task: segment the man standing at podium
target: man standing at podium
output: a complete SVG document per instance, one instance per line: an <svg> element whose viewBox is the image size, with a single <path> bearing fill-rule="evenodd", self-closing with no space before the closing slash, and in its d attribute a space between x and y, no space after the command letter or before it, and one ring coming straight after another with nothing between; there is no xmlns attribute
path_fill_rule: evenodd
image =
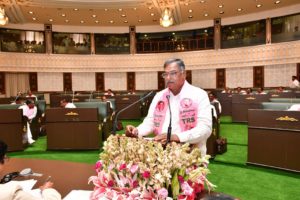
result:
<svg viewBox="0 0 300 200"><path fill-rule="evenodd" d="M166 143L167 139L167 133L170 122L171 122L171 141L183 143L189 143L199 147L203 157L206 153L206 142L211 133L212 125L212 116L208 96L205 91L197 87L190 85L186 80L185 63L180 59L169 59L164 64L164 72L161 76L165 79L166 88L156 94L150 106L148 114L143 123L136 127L129 125L126 128L126 135L132 137L141 137L153 133L156 135L154 140L159 142Z"/></svg>

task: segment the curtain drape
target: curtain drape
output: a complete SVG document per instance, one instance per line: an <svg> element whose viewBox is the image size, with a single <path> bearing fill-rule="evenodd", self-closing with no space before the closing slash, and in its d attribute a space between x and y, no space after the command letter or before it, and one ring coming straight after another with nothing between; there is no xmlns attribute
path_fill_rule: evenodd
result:
<svg viewBox="0 0 300 200"><path fill-rule="evenodd" d="M12 96L16 96L18 92L25 93L30 89L29 78L29 73L6 73L5 76L5 84L6 96L8 97Z"/></svg>

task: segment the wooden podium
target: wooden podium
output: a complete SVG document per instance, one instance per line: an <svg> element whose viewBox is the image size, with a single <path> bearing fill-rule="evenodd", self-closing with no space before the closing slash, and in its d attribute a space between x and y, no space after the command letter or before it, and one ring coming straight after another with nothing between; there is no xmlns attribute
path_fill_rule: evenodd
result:
<svg viewBox="0 0 300 200"><path fill-rule="evenodd" d="M23 121L22 109L0 109L0 139L4 141L8 146L8 151L19 151L23 150L23 142L22 144L23 136L23 128L25 124Z"/></svg>
<svg viewBox="0 0 300 200"><path fill-rule="evenodd" d="M248 116L249 120L248 133L248 159L247 163L252 164L265 166L300 172L300 162L299 158L300 150L300 111L286 111L264 110L258 110L249 110Z"/></svg>
<svg viewBox="0 0 300 200"><path fill-rule="evenodd" d="M56 108L46 109L46 119L47 141L47 150L86 150L99 149L100 145L102 142L101 136L98 127L98 112L97 108L82 108L70 109Z"/></svg>

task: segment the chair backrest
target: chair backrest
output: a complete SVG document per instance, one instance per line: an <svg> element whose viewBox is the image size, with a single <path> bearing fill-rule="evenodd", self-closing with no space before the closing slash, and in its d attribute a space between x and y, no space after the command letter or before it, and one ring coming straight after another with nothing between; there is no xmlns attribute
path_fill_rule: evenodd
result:
<svg viewBox="0 0 300 200"><path fill-rule="evenodd" d="M293 103L288 103L272 102L263 102L262 105L263 109L272 110L287 110L293 105L295 104Z"/></svg>
<svg viewBox="0 0 300 200"><path fill-rule="evenodd" d="M270 98L270 101L273 102L290 103L300 103L300 98Z"/></svg>
<svg viewBox="0 0 300 200"><path fill-rule="evenodd" d="M97 108L98 110L98 114L101 120L102 118L102 120L110 116L111 112L110 114L110 108L108 102L74 102L74 103L77 109L78 108Z"/></svg>
<svg viewBox="0 0 300 200"><path fill-rule="evenodd" d="M0 104L0 109L17 109L23 104Z"/></svg>

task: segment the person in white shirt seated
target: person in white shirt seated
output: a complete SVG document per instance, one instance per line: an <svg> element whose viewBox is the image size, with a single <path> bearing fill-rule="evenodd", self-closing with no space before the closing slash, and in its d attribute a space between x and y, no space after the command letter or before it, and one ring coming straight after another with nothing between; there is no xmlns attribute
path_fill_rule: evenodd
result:
<svg viewBox="0 0 300 200"><path fill-rule="evenodd" d="M75 104L71 102L67 101L69 100L64 99L60 101L60 106L63 108L76 108Z"/></svg>
<svg viewBox="0 0 300 200"><path fill-rule="evenodd" d="M262 87L259 87L257 90L256 94L267 94L266 91L265 93Z"/></svg>
<svg viewBox="0 0 300 200"><path fill-rule="evenodd" d="M291 106L288 110L289 111L300 111L300 104L295 104Z"/></svg>
<svg viewBox="0 0 300 200"><path fill-rule="evenodd" d="M220 116L220 115L222 111L221 103L219 102L213 93L208 93L208 95L211 105L216 106L215 109L215 113L216 111L217 116ZM215 117L217 118L219 117Z"/></svg>
<svg viewBox="0 0 300 200"><path fill-rule="evenodd" d="M292 76L292 81L291 88L298 88L300 86L299 82L297 78L297 76Z"/></svg>
<svg viewBox="0 0 300 200"><path fill-rule="evenodd" d="M25 192L17 182L7 182L11 179L8 175L3 179L1 179L0 183L0 200L53 200L61 200L61 196L56 190L51 187L53 187L53 183L48 181L49 182L44 183L40 188L41 192L41 198L36 197L27 192ZM7 155L6 155L8 147L7 144L0 140L0 173L2 172L5 166L8 159Z"/></svg>
<svg viewBox="0 0 300 200"><path fill-rule="evenodd" d="M33 100L27 99L29 100L26 100L25 104L18 108L23 110L23 117L24 115L27 119L27 130L26 134L24 138L24 144L26 141L30 144L34 143L36 141L32 139L32 135L30 127L30 125L32 121L32 119L36 117L37 113L37 107L35 105Z"/></svg>
<svg viewBox="0 0 300 200"><path fill-rule="evenodd" d="M109 96L114 96L114 94L111 89L108 89L107 92L104 93L104 95Z"/></svg>
<svg viewBox="0 0 300 200"><path fill-rule="evenodd" d="M28 90L26 97L30 98L34 98L36 102L38 100L36 95L33 94L31 90Z"/></svg>

